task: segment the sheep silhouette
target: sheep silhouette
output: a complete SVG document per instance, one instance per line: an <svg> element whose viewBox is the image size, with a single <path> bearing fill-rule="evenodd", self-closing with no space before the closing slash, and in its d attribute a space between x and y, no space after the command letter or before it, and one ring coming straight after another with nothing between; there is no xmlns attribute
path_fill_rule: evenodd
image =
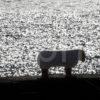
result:
<svg viewBox="0 0 100 100"><path fill-rule="evenodd" d="M39 55L38 56L38 64L39 64L42 71L42 78L46 78L45 79L49 77L48 73L48 69L53 66L53 67L60 66L64 66L65 67L66 77L70 77L71 75L71 68L75 66L78 62L79 60L83 62L85 61L85 52L82 50L69 50L67 51L41 51Z"/></svg>

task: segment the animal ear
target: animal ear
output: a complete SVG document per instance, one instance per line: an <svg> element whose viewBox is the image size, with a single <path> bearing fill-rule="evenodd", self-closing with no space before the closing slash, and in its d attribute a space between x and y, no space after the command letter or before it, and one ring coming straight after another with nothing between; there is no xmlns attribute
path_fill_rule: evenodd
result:
<svg viewBox="0 0 100 100"><path fill-rule="evenodd" d="M85 53L82 49L81 54L81 58L82 62L84 62L86 57Z"/></svg>

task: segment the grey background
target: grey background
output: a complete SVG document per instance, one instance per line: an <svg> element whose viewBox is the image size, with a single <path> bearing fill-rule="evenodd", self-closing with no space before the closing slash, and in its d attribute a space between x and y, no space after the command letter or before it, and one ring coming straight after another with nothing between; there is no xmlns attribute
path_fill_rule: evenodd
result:
<svg viewBox="0 0 100 100"><path fill-rule="evenodd" d="M0 77L9 77L30 76L41 76L41 70L38 64L37 63L37 57L40 51L45 50L66 50L81 49L85 51L87 57L85 63L79 62L76 67L72 69L72 73L75 74L99 74L100 60L100 59L94 57L96 56L100 56L100 5L99 0L66 0L0 0ZM61 65L60 69L59 67L53 67L49 70L51 74L61 74L65 75L64 69Z"/></svg>

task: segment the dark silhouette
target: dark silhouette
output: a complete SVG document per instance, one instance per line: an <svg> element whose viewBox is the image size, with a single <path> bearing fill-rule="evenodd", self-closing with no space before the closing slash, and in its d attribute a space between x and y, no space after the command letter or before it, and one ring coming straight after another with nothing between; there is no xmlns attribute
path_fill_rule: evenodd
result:
<svg viewBox="0 0 100 100"><path fill-rule="evenodd" d="M42 72L42 78L48 79L48 75L49 77L48 73L48 69L51 67L61 66L65 66L66 77L70 77L71 75L71 68L75 66L78 62L78 60L82 61L83 63L85 60L85 52L82 50L70 50L68 51L44 51L40 52L39 56L38 57L38 64L40 65Z"/></svg>

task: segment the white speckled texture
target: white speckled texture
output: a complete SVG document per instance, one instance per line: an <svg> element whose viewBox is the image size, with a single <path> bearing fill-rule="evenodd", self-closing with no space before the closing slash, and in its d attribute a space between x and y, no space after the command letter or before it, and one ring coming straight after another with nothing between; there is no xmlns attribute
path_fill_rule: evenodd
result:
<svg viewBox="0 0 100 100"><path fill-rule="evenodd" d="M9 76L13 77L20 76L27 76L25 75L33 76L37 76L41 75L41 70L37 63L37 57L40 51L45 50L64 50L81 49L85 51L87 57L85 62L80 64L80 61L76 67L72 69L72 73L75 74L94 74L99 73L100 60L94 57L96 56L100 56L100 3L96 0L97 1L81 0L0 0L0 77L5 77ZM58 68L51 68L50 70L51 74L56 73L63 73L64 75L64 68L59 67L61 68L56 67Z"/></svg>

